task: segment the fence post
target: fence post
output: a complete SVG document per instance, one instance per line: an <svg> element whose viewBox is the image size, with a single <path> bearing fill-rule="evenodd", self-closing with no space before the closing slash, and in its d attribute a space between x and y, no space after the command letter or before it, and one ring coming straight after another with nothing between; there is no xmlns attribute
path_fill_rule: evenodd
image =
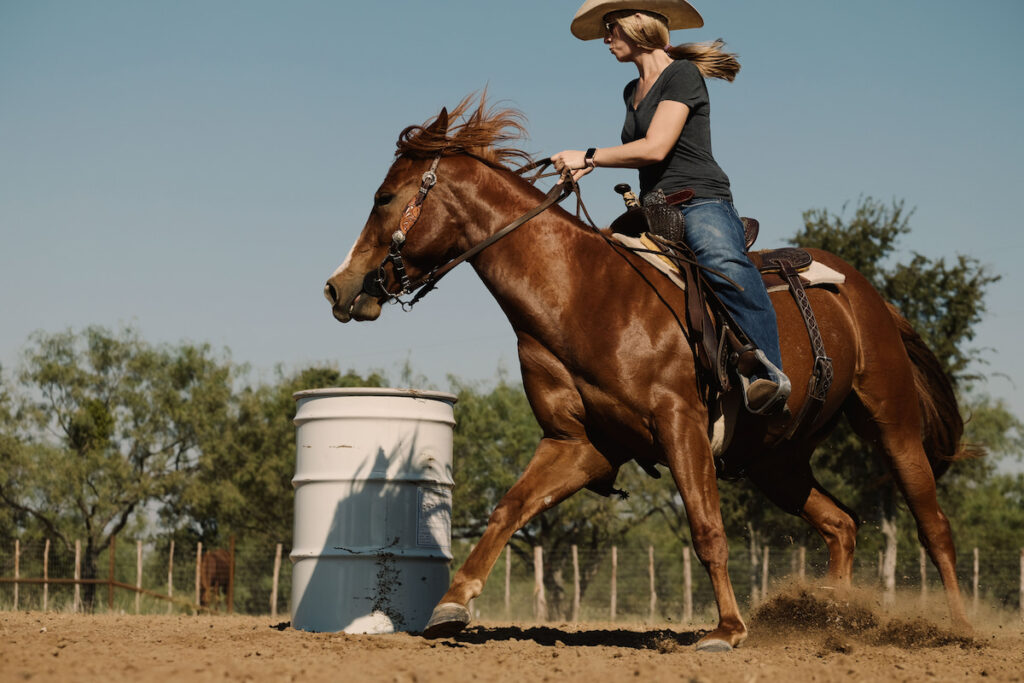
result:
<svg viewBox="0 0 1024 683"><path fill-rule="evenodd" d="M757 551L756 534L752 524L748 522L747 526L750 541L749 546L750 570L750 601L751 607L757 606L760 602L757 567L759 560L759 555Z"/></svg>
<svg viewBox="0 0 1024 683"><path fill-rule="evenodd" d="M919 568L921 587L921 592L920 599L922 603L927 602L927 573L926 550L922 545L919 549Z"/></svg>
<svg viewBox="0 0 1024 683"><path fill-rule="evenodd" d="M655 620L657 596L656 594L655 577L654 552L653 545L649 545L649 567L649 590L650 594L649 615L649 620L652 624Z"/></svg>
<svg viewBox="0 0 1024 683"><path fill-rule="evenodd" d="M271 614L272 618L277 618L278 589L282 555L282 543L276 544L271 599Z"/></svg>
<svg viewBox="0 0 1024 683"><path fill-rule="evenodd" d="M137 589L135 597L135 613L140 614L142 578L142 544L141 540L137 540L137 564L136 587Z"/></svg>
<svg viewBox="0 0 1024 683"><path fill-rule="evenodd" d="M506 620L510 619L510 593L511 571L511 547L506 544L505 553L505 587L504 594L505 610Z"/></svg>
<svg viewBox="0 0 1024 683"><path fill-rule="evenodd" d="M114 564L117 557L118 537L112 536L109 546L110 550L108 560L110 568L106 574L106 609L114 612Z"/></svg>
<svg viewBox="0 0 1024 683"><path fill-rule="evenodd" d="M761 597L762 601L767 600L769 571L769 547L766 543L763 547L762 575L761 580Z"/></svg>
<svg viewBox="0 0 1024 683"><path fill-rule="evenodd" d="M196 554L195 577L194 588L195 586L195 605L201 605L201 594L200 590L201 586L201 575L202 553L202 543L200 540L197 544ZM194 614L198 614L198 611L194 609Z"/></svg>
<svg viewBox="0 0 1024 683"><path fill-rule="evenodd" d="M611 568L610 591L610 621L614 622L616 620L617 602L617 547L612 545L611 552Z"/></svg>
<svg viewBox="0 0 1024 683"><path fill-rule="evenodd" d="M467 608L472 619L476 619L475 598L470 598L467 604ZM469 554L471 555L475 549L475 544L471 544L470 547Z"/></svg>
<svg viewBox="0 0 1024 683"><path fill-rule="evenodd" d="M44 612L48 610L48 562L50 547L50 540L46 538L44 547L43 568L43 576L44 580L43 589L43 605L42 607Z"/></svg>
<svg viewBox="0 0 1024 683"><path fill-rule="evenodd" d="M168 570L168 598L173 598L173 565L175 546L175 542L172 538L170 541L168 561L169 559ZM167 612L171 615L173 608L173 600L168 600Z"/></svg>
<svg viewBox="0 0 1024 683"><path fill-rule="evenodd" d="M979 551L978 547L974 547L973 552L973 599L972 610L976 613L978 608L979 600Z"/></svg>
<svg viewBox="0 0 1024 683"><path fill-rule="evenodd" d="M581 594L580 576L578 556L578 548L574 543L571 547L573 567L573 574L574 590L573 595L572 618L572 623L579 623L579 618Z"/></svg>
<svg viewBox="0 0 1024 683"><path fill-rule="evenodd" d="M235 577L235 536L231 535L229 542L230 561L229 564L228 591L227 598L227 613L232 615L233 611L234 583Z"/></svg>
<svg viewBox="0 0 1024 683"><path fill-rule="evenodd" d="M883 515L881 521L881 532L884 539L884 557L882 565L882 573L884 589L883 599L886 605L894 604L895 596L896 572L898 557L898 539L899 531L896 520L887 515Z"/></svg>
<svg viewBox="0 0 1024 683"><path fill-rule="evenodd" d="M688 544L683 544L683 563L684 599L683 622L692 622L693 614L692 573L691 568L691 561L690 548Z"/></svg>
<svg viewBox="0 0 1024 683"><path fill-rule="evenodd" d="M81 606L81 586L80 582L81 578L81 540L75 540L75 572L74 574L75 582L73 608L73 613L79 613Z"/></svg>
<svg viewBox="0 0 1024 683"><path fill-rule="evenodd" d="M13 585L13 610L17 611L19 607L19 584L18 580L20 577L20 540L15 538L14 561L14 577L15 581Z"/></svg>
<svg viewBox="0 0 1024 683"><path fill-rule="evenodd" d="M800 581L804 581L806 576L806 546L800 545L798 550L799 574Z"/></svg>
<svg viewBox="0 0 1024 683"><path fill-rule="evenodd" d="M113 613L114 605L114 591L115 571L116 549L116 535L111 535L109 543L109 552L108 563L109 567L108 576L108 610Z"/></svg>
<svg viewBox="0 0 1024 683"><path fill-rule="evenodd" d="M540 546L534 546L534 563L535 585L534 589L535 603L535 619L539 622L547 621L547 610L544 584L543 555L543 548Z"/></svg>

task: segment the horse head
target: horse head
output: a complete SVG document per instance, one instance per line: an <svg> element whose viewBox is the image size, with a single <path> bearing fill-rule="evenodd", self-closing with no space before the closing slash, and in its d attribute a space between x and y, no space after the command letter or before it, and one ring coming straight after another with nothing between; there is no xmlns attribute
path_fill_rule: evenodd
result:
<svg viewBox="0 0 1024 683"><path fill-rule="evenodd" d="M475 111L449 131L449 120L462 116L469 107L471 97L467 97L450 114L444 108L435 118L420 126L411 126L402 131L397 144L396 158L375 194L370 214L358 238L343 262L326 281L324 292L335 318L341 322L375 320L380 314L383 303L411 292L435 269L466 249L467 235L456 227L480 224L482 219L472 212L471 165L481 162L499 164L508 157L529 158L522 151L494 148L494 142L517 137L502 131L509 128L521 131L518 112L507 110L497 112L485 111L484 96Z"/></svg>

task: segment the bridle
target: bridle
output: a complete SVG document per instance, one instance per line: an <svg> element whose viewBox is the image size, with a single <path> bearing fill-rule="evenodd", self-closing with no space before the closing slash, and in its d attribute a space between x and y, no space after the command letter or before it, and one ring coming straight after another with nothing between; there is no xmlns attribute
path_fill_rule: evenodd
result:
<svg viewBox="0 0 1024 683"><path fill-rule="evenodd" d="M442 277L463 262L468 260L555 204L563 200L576 189L575 183L563 177L548 191L540 204L525 213L480 243L432 270L419 280L412 282L408 276L401 252L407 241L408 234L418 221L423 203L437 181L437 170L443 151L434 158L429 170L422 175L420 187L415 195L409 200L400 218L398 227L393 234L388 253L375 270L368 272L364 278L361 291L383 303L391 301L400 304L404 310L409 310L433 288ZM551 160L546 158L526 165L514 172L521 175L532 170L538 171L532 181L545 176L544 169L551 164ZM388 291L385 281L385 268L390 262L401 289L396 292ZM405 301L400 297L415 293L411 300Z"/></svg>
<svg viewBox="0 0 1024 683"><path fill-rule="evenodd" d="M376 270L365 274L362 291L375 298L393 300L401 303L400 296L407 295L414 289L407 275L401 253L408 233L418 220L422 204L437 180L436 171L441 157L440 153L434 159L429 170L422 175L421 184L416 194L408 202L400 217L398 229L393 233L389 251ZM384 280L384 267L391 262L402 289L396 293L388 292Z"/></svg>

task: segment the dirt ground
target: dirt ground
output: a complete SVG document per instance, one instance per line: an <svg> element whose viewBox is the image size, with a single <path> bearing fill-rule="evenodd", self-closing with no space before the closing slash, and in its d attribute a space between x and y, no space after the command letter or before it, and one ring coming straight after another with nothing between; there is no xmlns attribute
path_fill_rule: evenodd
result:
<svg viewBox="0 0 1024 683"><path fill-rule="evenodd" d="M691 627L593 624L532 626L489 623L473 626L456 638L431 642L410 634L374 635L320 634L297 631L268 617L85 615L31 612L0 612L0 681L361 681L442 681L501 680L529 681L566 680L609 681L633 678L662 681L960 681L967 680L1024 681L1024 625L1012 615L978 617L971 637L948 631L944 618L906 609L884 610L870 601L824 598L798 590L775 596L748 620L752 635L742 647L730 653L700 654L692 648L702 631Z"/></svg>

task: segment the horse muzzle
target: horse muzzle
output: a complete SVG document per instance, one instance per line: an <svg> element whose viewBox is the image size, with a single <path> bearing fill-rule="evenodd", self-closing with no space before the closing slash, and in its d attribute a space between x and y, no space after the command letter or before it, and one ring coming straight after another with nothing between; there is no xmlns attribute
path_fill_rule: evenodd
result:
<svg viewBox="0 0 1024 683"><path fill-rule="evenodd" d="M351 320L364 321L375 320L381 314L381 295L374 294L372 284L368 292L366 283L373 280L379 290L379 286L374 278L375 273L370 272L363 281L344 283L338 283L334 277L326 282L324 289L324 296L332 306L332 313L336 320L345 323Z"/></svg>

